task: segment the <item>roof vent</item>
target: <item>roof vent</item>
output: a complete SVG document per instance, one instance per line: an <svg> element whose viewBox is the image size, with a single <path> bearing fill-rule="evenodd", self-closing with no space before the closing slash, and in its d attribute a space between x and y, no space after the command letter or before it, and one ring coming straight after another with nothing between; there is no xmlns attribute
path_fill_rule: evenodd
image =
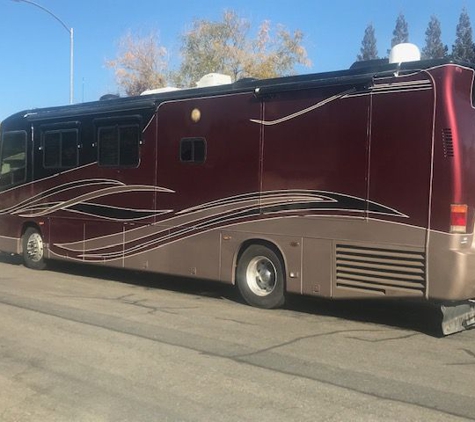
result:
<svg viewBox="0 0 475 422"><path fill-rule="evenodd" d="M120 96L115 94L104 94L98 99L101 101L106 101L114 99L120 98Z"/></svg>
<svg viewBox="0 0 475 422"><path fill-rule="evenodd" d="M211 73L204 75L196 84L197 88L206 87L226 84L230 84L232 81L230 76L228 75L216 73Z"/></svg>
<svg viewBox="0 0 475 422"><path fill-rule="evenodd" d="M391 50L389 57L389 63L399 63L406 62L417 61L421 59L421 54L419 49L416 45L409 43L403 43L395 45Z"/></svg>

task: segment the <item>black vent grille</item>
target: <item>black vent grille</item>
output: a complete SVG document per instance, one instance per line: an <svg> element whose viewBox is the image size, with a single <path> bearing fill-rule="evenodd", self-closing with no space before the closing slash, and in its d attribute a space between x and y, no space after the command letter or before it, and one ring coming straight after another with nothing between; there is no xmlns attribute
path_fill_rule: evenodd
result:
<svg viewBox="0 0 475 422"><path fill-rule="evenodd" d="M453 157L454 155L453 138L452 134L452 130L450 128L446 128L442 130L442 134L443 146L444 157Z"/></svg>
<svg viewBox="0 0 475 422"><path fill-rule="evenodd" d="M336 244L336 283L339 287L385 295L390 294L424 295L426 283L425 254L421 252L365 247L352 245Z"/></svg>

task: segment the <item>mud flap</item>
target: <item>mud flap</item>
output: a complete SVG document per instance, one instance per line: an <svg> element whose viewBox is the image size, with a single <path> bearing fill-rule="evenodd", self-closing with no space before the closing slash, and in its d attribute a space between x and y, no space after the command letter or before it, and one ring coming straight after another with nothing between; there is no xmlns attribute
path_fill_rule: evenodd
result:
<svg viewBox="0 0 475 422"><path fill-rule="evenodd" d="M471 328L475 328L475 300L468 300L470 301L451 303L445 303L440 306L442 314L442 332L444 335L448 335L462 331Z"/></svg>

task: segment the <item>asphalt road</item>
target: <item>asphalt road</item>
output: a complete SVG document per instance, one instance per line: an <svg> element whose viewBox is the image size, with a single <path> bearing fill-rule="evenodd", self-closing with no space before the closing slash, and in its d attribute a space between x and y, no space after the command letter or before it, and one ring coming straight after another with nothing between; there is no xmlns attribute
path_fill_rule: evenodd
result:
<svg viewBox="0 0 475 422"><path fill-rule="evenodd" d="M29 270L13 260L3 258L0 262L0 421L261 421L440 421L475 420L475 329L443 338L439 336L435 309L408 304L368 302L334 302L292 297L286 308L272 311L255 309L242 304L232 287L200 281L74 265L54 264L50 270L39 272Z"/></svg>

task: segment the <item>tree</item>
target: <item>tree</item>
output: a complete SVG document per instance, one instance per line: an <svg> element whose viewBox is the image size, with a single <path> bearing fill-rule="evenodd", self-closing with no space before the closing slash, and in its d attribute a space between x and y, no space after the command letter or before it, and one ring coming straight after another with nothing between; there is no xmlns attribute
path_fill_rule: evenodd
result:
<svg viewBox="0 0 475 422"><path fill-rule="evenodd" d="M393 32L393 37L391 43L391 48L398 44L402 43L406 43L410 40L409 39L408 25L403 14L401 13L400 13L397 18L395 28Z"/></svg>
<svg viewBox="0 0 475 422"><path fill-rule="evenodd" d="M362 61L378 59L378 54L376 42L375 31L374 27L372 23L371 23L366 27L360 50L360 54L357 55L357 60Z"/></svg>
<svg viewBox="0 0 475 422"><path fill-rule="evenodd" d="M431 16L431 18L425 33L426 37L426 44L422 51L422 55L421 55L423 59L437 59L446 57L448 53L448 47L442 43L441 38L441 31L440 22L435 16Z"/></svg>
<svg viewBox="0 0 475 422"><path fill-rule="evenodd" d="M167 52L165 48L159 45L157 35L153 32L143 37L133 34L130 32L119 40L119 50L117 58L106 62L106 66L114 69L118 85L124 90L127 95L137 95L146 90L165 86L166 78L167 61L166 60Z"/></svg>
<svg viewBox="0 0 475 422"><path fill-rule="evenodd" d="M456 38L452 48L452 55L453 59L462 61L471 62L475 62L475 46L472 37L472 30L469 16L466 9L463 7L459 20L459 22L456 28Z"/></svg>
<svg viewBox="0 0 475 422"><path fill-rule="evenodd" d="M254 39L250 38L249 34L251 27L250 22L240 17L233 11L225 11L221 21L197 20L193 22L191 30L183 35L181 48L182 60L181 66L174 76L175 82L181 86L193 86L204 75L213 71L230 75L234 81L244 77L268 78L295 73L295 65L300 64L306 66L310 65L305 48L302 46L303 34L299 29L291 33L279 24L273 32L269 21L264 21L260 26Z"/></svg>

